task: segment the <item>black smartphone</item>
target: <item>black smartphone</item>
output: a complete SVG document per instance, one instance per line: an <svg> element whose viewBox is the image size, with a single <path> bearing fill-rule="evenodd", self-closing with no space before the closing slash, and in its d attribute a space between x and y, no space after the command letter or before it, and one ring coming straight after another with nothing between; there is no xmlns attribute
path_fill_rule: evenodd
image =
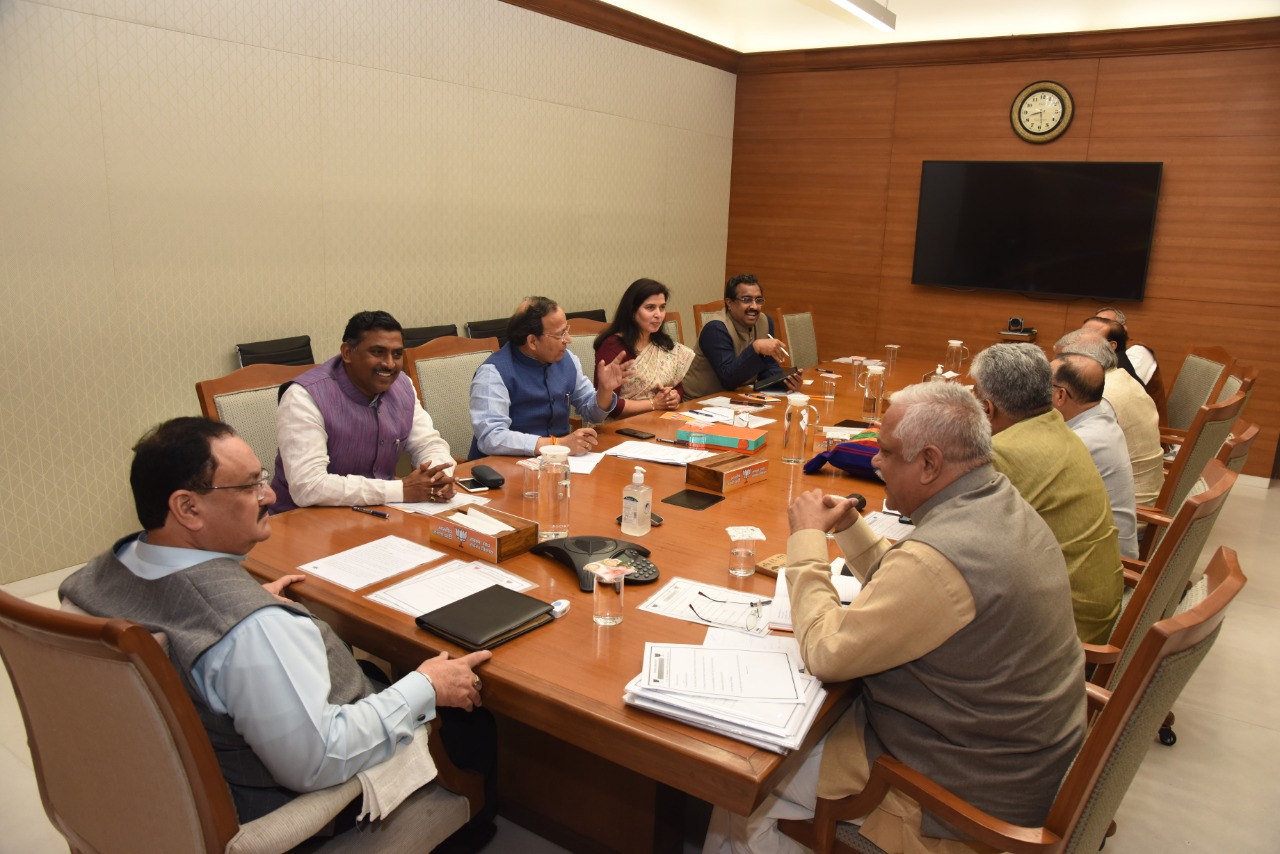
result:
<svg viewBox="0 0 1280 854"><path fill-rule="evenodd" d="M654 528L662 525L664 520L663 517L656 513L651 512L651 523ZM616 517L616 523L620 525L623 517L620 515Z"/></svg>
<svg viewBox="0 0 1280 854"><path fill-rule="evenodd" d="M621 428L616 431L619 434L637 439L644 440L655 438L655 434L631 428Z"/></svg>

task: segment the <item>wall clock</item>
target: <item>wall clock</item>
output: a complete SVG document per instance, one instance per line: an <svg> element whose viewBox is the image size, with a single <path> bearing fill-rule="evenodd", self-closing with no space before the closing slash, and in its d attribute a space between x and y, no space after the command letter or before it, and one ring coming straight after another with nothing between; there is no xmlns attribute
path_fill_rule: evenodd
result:
<svg viewBox="0 0 1280 854"><path fill-rule="evenodd" d="M1051 81L1041 81L1025 86L1014 99L1010 113L1010 119L1013 129L1023 140L1033 143L1047 143L1061 136L1069 126L1074 113L1072 97L1065 87Z"/></svg>

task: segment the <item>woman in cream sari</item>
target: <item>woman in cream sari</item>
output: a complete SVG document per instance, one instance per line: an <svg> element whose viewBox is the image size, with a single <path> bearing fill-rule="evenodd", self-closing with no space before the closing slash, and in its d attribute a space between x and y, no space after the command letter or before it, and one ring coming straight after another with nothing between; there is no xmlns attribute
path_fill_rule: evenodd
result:
<svg viewBox="0 0 1280 854"><path fill-rule="evenodd" d="M694 351L673 339L663 329L669 292L665 285L650 279L639 279L630 285L621 299L612 322L595 340L596 362L610 363L621 351L634 361L627 377L617 393L624 399L623 417L654 410L676 409L681 402L683 391L681 382L694 357Z"/></svg>

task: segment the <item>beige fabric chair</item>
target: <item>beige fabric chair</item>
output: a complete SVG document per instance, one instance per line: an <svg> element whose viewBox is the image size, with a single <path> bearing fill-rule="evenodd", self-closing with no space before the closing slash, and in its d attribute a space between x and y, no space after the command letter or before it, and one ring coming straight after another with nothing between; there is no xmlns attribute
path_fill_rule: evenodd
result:
<svg viewBox="0 0 1280 854"><path fill-rule="evenodd" d="M404 363L424 408L431 417L433 424L447 442L454 459L466 460L473 436L469 410L470 383L477 369L500 346L497 338L476 339L453 336L443 336L406 351Z"/></svg>
<svg viewBox="0 0 1280 854"><path fill-rule="evenodd" d="M250 445L267 471L273 475L277 452L276 413L279 387L307 370L311 365L294 366L290 365L257 364L239 369L223 377L196 382L196 391L204 417L226 422Z"/></svg>
<svg viewBox="0 0 1280 854"><path fill-rule="evenodd" d="M724 299L714 301L700 304L695 304L693 308L696 327L696 334L699 336L705 324L710 316L724 310Z"/></svg>
<svg viewBox="0 0 1280 854"><path fill-rule="evenodd" d="M1233 367L1234 360L1226 350L1220 347L1200 347L1189 351L1167 395L1167 423L1161 425L1162 433L1176 434L1189 429L1199 409L1209 402L1216 401Z"/></svg>
<svg viewBox="0 0 1280 854"><path fill-rule="evenodd" d="M775 329L790 354L790 363L793 367L805 369L817 366L819 359L813 313L811 306L783 305L771 311L774 321Z"/></svg>
<svg viewBox="0 0 1280 854"><path fill-rule="evenodd" d="M668 311L663 326L664 331L676 342L681 344L685 343L684 339L682 321L679 312L673 311Z"/></svg>
<svg viewBox="0 0 1280 854"><path fill-rule="evenodd" d="M569 348L579 359L584 374L593 385L596 362L594 344L596 337L607 328L607 323L587 318L578 317L568 319L568 330L572 339L569 344Z"/></svg>
<svg viewBox="0 0 1280 854"><path fill-rule="evenodd" d="M24 721L42 802L49 819L75 852L231 852L246 854L287 851L321 831L361 790L358 777L336 787L302 795L277 811L241 826L210 742L177 673L153 636L137 624L55 611L0 592L0 648ZM319 851L428 851L462 825L480 806L478 782L449 764L442 749L433 750L442 778L414 794L383 822L329 839ZM443 788L452 782L472 796L472 802Z"/></svg>
<svg viewBox="0 0 1280 854"><path fill-rule="evenodd" d="M1216 459L1238 474L1242 472L1252 447L1260 432L1259 424L1237 420L1231 434L1224 443Z"/></svg>
<svg viewBox="0 0 1280 854"><path fill-rule="evenodd" d="M1222 548L1217 552L1207 568L1204 599L1180 615L1155 624L1147 633L1113 693L1089 685L1088 701L1097 714L1091 723L1080 753L1067 773L1043 827L1021 827L1004 822L963 801L917 771L884 754L874 763L868 784L860 794L839 800L819 799L813 821L780 821L782 831L821 854L834 851L855 851L882 854L881 849L861 836L856 825L846 823L870 812L892 788L906 794L962 832L1001 851L1024 853L1096 852L1115 827L1112 820L1166 712L1215 642L1228 606L1246 582L1233 550Z"/></svg>

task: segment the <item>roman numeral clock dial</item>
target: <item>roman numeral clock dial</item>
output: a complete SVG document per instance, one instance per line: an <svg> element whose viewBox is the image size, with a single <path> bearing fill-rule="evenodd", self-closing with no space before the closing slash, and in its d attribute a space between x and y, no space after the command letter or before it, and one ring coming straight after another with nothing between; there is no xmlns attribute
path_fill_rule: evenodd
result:
<svg viewBox="0 0 1280 854"><path fill-rule="evenodd" d="M1073 114L1072 98L1066 88L1051 81L1043 81L1027 85L1014 99L1010 114L1010 118L1013 129L1023 140L1033 143L1047 143L1061 136L1070 124Z"/></svg>

